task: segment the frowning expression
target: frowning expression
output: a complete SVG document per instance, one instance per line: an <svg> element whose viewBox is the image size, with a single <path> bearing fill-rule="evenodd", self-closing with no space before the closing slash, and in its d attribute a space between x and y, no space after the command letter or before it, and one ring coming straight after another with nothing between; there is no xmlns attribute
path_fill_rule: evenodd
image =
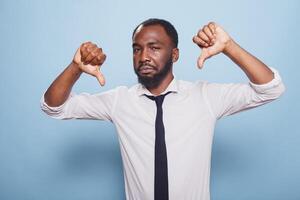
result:
<svg viewBox="0 0 300 200"><path fill-rule="evenodd" d="M178 53L177 49L172 42L171 38L167 34L162 26L158 25L150 25L143 27L144 26L139 27L133 37L133 45L132 43L133 51L133 62L135 71L138 77L148 79L156 78L164 73L164 76L169 73L172 73L172 64L177 60L177 56L174 52Z"/></svg>

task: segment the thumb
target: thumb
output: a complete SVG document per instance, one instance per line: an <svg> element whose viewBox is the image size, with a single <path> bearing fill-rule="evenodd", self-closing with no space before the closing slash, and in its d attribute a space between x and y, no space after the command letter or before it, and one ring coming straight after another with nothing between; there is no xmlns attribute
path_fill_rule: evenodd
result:
<svg viewBox="0 0 300 200"><path fill-rule="evenodd" d="M105 80L104 75L99 71L101 70L97 70L97 71L94 75L97 79L101 86L104 86L105 84Z"/></svg>
<svg viewBox="0 0 300 200"><path fill-rule="evenodd" d="M199 69L202 69L205 61L207 58L206 54L203 49L202 51L199 57L198 56L197 64Z"/></svg>

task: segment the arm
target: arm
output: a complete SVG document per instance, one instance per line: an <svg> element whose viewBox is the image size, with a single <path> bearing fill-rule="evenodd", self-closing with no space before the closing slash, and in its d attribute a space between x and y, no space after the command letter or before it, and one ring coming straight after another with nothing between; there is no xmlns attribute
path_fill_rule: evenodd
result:
<svg viewBox="0 0 300 200"><path fill-rule="evenodd" d="M62 104L66 101L70 94L72 88L74 84L78 79L80 76L82 72L76 64L72 62L53 82L47 90L44 96L45 100L46 103L50 106L54 107L58 106Z"/></svg>
<svg viewBox="0 0 300 200"><path fill-rule="evenodd" d="M198 65L201 69L205 60L221 52L227 56L243 70L250 80L249 85L245 84L222 84L210 83L204 84L203 89L208 104L214 116L218 119L224 116L229 115L256 107L277 99L280 95L284 92L285 88L278 73L275 69L269 69L266 65L239 46L221 27L214 23L210 23L201 29L193 39L193 40L202 50L201 54L198 60Z"/></svg>
<svg viewBox="0 0 300 200"><path fill-rule="evenodd" d="M242 69L248 77L251 82L257 84L264 84L269 82L274 78L274 74L273 73L265 64L255 57L242 48L236 43L232 40L226 45L226 46L223 52L226 55Z"/></svg>
<svg viewBox="0 0 300 200"><path fill-rule="evenodd" d="M101 66L105 60L106 56L103 53L101 48L99 48L94 44L90 42L82 44L77 50L71 63L54 81L50 86L44 95L45 101L49 106L55 107L61 105L66 101L70 94L72 88L75 83L83 72L87 73L97 78L101 85L105 85L104 77L100 71L99 66Z"/></svg>
<svg viewBox="0 0 300 200"><path fill-rule="evenodd" d="M202 52L198 60L198 65L201 69L205 60L221 52L227 56L234 62L243 70L250 80L252 82L256 84L264 84L271 81L274 77L273 72L263 63L258 59L246 51L237 44L220 26L212 22L207 25L203 27L193 39L194 42L201 48L202 48Z"/></svg>

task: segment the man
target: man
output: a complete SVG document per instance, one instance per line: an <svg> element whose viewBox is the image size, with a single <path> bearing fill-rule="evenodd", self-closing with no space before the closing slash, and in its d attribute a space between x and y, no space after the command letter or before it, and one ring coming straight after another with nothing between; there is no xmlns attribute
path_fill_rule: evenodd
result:
<svg viewBox="0 0 300 200"><path fill-rule="evenodd" d="M284 86L277 71L269 68L263 63L240 47L220 26L212 22L204 26L192 40L203 50L198 60L198 66L202 67L205 60L219 53L224 53L242 69L250 80L249 84L218 84L199 81L195 83L175 79L172 71L173 65L179 58L178 37L175 29L168 21L157 19L149 19L137 26L133 33L132 40L134 70L140 83L129 88L123 86L103 93L92 95L86 93L77 95L70 93L73 85L83 72L96 77L102 86L105 82L104 77L99 68L104 62L106 57L101 48L90 42L82 44L75 54L72 62L58 77L50 86L41 101L42 109L52 117L60 119L91 119L108 120L114 123L117 129L124 168L126 199L131 200L208 200L210 196L209 192L211 148L215 123L219 118L264 104L277 98L284 92Z"/></svg>

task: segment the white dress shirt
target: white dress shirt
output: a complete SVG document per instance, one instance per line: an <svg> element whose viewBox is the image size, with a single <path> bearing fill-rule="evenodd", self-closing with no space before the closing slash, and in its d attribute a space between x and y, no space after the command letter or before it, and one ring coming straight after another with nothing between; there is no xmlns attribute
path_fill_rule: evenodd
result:
<svg viewBox="0 0 300 200"><path fill-rule="evenodd" d="M219 84L200 81L194 83L173 79L169 86L162 94L172 90L172 93L166 96L163 105L163 116L168 163L169 195L169 200L210 200L210 184L211 152L214 129L216 120L222 117L265 104L279 97L286 90L277 71L272 69L275 78L267 84L257 85L253 83L245 84ZM71 94L65 103L58 107L49 107L42 96L41 103L42 110L52 117L59 119L90 119L109 120L116 126L121 152L124 170L125 191L127 200L154 200L154 152L156 107L155 102L147 98L144 94L153 95L139 83L129 88L121 86L103 93L91 95L87 93L78 94Z"/></svg>

